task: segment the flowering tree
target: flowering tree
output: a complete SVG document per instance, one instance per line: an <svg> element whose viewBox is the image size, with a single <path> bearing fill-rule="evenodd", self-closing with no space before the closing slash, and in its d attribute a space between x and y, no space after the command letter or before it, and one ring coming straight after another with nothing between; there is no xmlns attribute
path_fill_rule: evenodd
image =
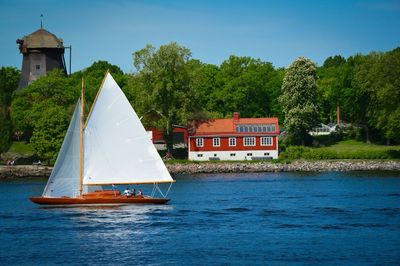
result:
<svg viewBox="0 0 400 266"><path fill-rule="evenodd" d="M304 146L304 140L308 131L318 124L319 117L319 113L317 101L316 66L311 60L301 57L295 60L286 70L282 86L282 94L279 98L283 111L285 114L285 125L290 141L296 143L301 142Z"/></svg>

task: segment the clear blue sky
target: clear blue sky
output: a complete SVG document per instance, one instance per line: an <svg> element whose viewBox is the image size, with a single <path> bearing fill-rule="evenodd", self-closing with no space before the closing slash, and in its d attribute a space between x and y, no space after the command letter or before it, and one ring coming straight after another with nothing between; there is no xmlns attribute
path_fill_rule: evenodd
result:
<svg viewBox="0 0 400 266"><path fill-rule="evenodd" d="M400 46L400 0L375 1L331 1L327 0L311 1L260 1L220 0L208 1L150 0L146 1L108 0L68 1L46 0L40 1L0 0L0 65L21 67L22 59L15 40L31 33L40 27L40 14L44 14L44 28L64 39L64 44L73 46L72 70L76 71L89 66L96 60L106 60L121 67L126 72L134 71L132 60L132 53L150 44L157 46L175 41L191 50L193 57L205 62L219 65L231 55L249 56L271 62L277 67L288 66L296 57L305 56L320 64L329 56L339 54L347 57L356 53L368 53L372 51L387 51Z"/></svg>

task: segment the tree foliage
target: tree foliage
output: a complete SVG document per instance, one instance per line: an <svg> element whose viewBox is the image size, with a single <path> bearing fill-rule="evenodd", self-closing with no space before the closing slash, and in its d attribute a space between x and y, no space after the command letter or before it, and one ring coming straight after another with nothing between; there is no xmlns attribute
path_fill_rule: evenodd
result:
<svg viewBox="0 0 400 266"><path fill-rule="evenodd" d="M354 97L354 92L352 91L351 80L351 74L352 68L348 65L346 60L341 57L336 56L333 58L341 58L334 60L328 58L324 63L323 67L319 68L317 72L318 74L318 78L317 82L319 95L320 115L321 122L327 123L336 122L336 113L338 105L342 109L343 113L350 117L353 115L352 109Z"/></svg>
<svg viewBox="0 0 400 266"><path fill-rule="evenodd" d="M285 114L285 126L287 131L293 142L303 141L308 131L318 123L319 117L319 111L317 103L316 67L315 64L308 59L300 57L291 64L286 71L282 86L282 94L279 99L282 106L282 109Z"/></svg>
<svg viewBox="0 0 400 266"><path fill-rule="evenodd" d="M189 72L189 59L191 55L190 50L174 42L169 44L160 46L158 49L150 45L141 50L134 53L134 65L138 71L132 80L136 84L131 84L137 97L133 102L139 113L143 115L150 112L154 112L159 114L158 127L164 130L168 148L172 146L172 128L173 124L186 124L187 120L196 109L198 105L196 94L191 83Z"/></svg>
<svg viewBox="0 0 400 266"><path fill-rule="evenodd" d="M400 121L400 60L400 47L387 53L372 53L364 58L357 66L354 78L354 82L358 85L359 89L365 98L365 120L368 127L378 130L389 143L392 140L397 142L400 141L400 136L399 132L400 127L398 121Z"/></svg>
<svg viewBox="0 0 400 266"><path fill-rule="evenodd" d="M309 59L299 58L286 69L273 67L271 63L249 57L231 56L219 66L192 59L190 50L176 43L172 43L156 48L150 45L134 53L133 63L138 71L126 75L120 68L105 61L99 61L86 68L67 77L57 70L50 72L44 77L40 78L21 91L16 91L20 72L16 68L6 67L0 68L0 152L8 148L12 131L19 136L23 133L21 138L32 143L41 159L53 162L60 147L76 102L80 95L82 76L85 80L87 112L94 99L107 70L109 70L139 115L144 116L142 123L165 130L169 148L172 142L172 124L186 125L189 119L199 119L231 117L234 112L239 111L242 117L254 117L277 116L285 126L294 142L300 142L306 138L306 132L319 121L326 123L335 123L337 106L341 107L341 121L364 130L366 140L390 143L400 143L400 47L388 52L374 52L367 55L358 54L345 58L339 55L328 57L318 69Z"/></svg>
<svg viewBox="0 0 400 266"><path fill-rule="evenodd" d="M14 127L14 131L22 131L25 133L25 137L29 139L32 135L39 120L48 110L54 106L58 106L67 108L74 104L79 97L80 89L71 82L72 80L65 77L62 71L58 70L53 70L45 76L40 78L22 90L15 94L11 107L12 110L11 115Z"/></svg>
<svg viewBox="0 0 400 266"><path fill-rule="evenodd" d="M122 89L125 87L127 80L126 76L121 69L117 66L110 63L106 61L97 61L87 68L76 72L72 74L69 78L76 88L74 90L81 91L81 81L84 77L85 87L85 99L87 103L86 107L90 107L99 89L106 72L109 71L113 77Z"/></svg>
<svg viewBox="0 0 400 266"><path fill-rule="evenodd" d="M358 54L345 59L339 56L331 57L326 60L323 66L318 69L319 80L318 85L320 95L319 100L323 109L320 114L322 121L327 122L334 122L336 114L336 106L340 106L342 122L362 128L365 134L364 140L368 142L371 138L375 141L388 143L393 142L399 143L400 139L400 135L397 121L399 118L399 91L400 75L399 77L400 48L397 48L392 51L386 52L373 52L367 55Z"/></svg>
<svg viewBox="0 0 400 266"><path fill-rule="evenodd" d="M282 76L273 67L271 63L266 62L248 57L244 57L230 56L230 58L222 63L215 77L216 88L209 94L208 107L209 111L216 110L223 116L230 116L236 111L240 112L243 117L260 117L278 115L279 109L276 105L273 100L279 93L282 80Z"/></svg>
<svg viewBox="0 0 400 266"><path fill-rule="evenodd" d="M11 67L1 67L0 70L0 153L4 151L8 150L11 143L12 129L12 125L10 117L10 108L12 97L13 92L17 89L20 75L20 71L15 68Z"/></svg>
<svg viewBox="0 0 400 266"><path fill-rule="evenodd" d="M57 105L48 107L45 112L38 119L35 124L35 129L32 136L30 140L39 157L45 161L50 164L54 164L58 153L60 149L65 135L67 130L70 117L69 110L67 110L61 106Z"/></svg>

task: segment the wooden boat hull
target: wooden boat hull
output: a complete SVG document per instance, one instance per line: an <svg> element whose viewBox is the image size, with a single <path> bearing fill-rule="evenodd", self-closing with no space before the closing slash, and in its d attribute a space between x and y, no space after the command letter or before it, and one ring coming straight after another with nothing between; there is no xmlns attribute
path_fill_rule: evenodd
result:
<svg viewBox="0 0 400 266"><path fill-rule="evenodd" d="M41 205L99 205L122 204L164 204L171 200L170 199L160 198L155 198L139 196L133 197L135 196L128 197L119 195L119 191L117 194L113 191L98 191L86 194L79 197L74 198L66 197L31 197L30 200L35 203Z"/></svg>

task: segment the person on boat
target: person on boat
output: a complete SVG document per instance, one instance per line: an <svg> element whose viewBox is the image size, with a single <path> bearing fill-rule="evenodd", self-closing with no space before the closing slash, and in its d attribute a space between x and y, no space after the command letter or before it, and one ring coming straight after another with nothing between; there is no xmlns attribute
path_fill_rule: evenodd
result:
<svg viewBox="0 0 400 266"><path fill-rule="evenodd" d="M138 193L138 197L143 197L143 194L141 189L139 189Z"/></svg>
<svg viewBox="0 0 400 266"><path fill-rule="evenodd" d="M127 187L124 192L124 194L126 197L130 197L131 196L131 192L129 188L130 187Z"/></svg>
<svg viewBox="0 0 400 266"><path fill-rule="evenodd" d="M136 195L136 190L134 187L131 193L134 198Z"/></svg>

